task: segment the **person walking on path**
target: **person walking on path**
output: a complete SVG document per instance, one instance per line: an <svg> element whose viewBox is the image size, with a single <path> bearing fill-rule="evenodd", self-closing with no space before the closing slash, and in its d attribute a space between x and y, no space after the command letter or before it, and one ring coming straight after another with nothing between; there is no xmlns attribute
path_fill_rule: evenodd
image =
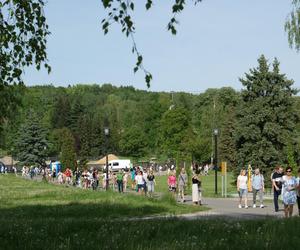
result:
<svg viewBox="0 0 300 250"><path fill-rule="evenodd" d="M116 176L118 188L119 193L120 193L122 192L123 194L123 179L124 175L121 170L119 170L117 176Z"/></svg>
<svg viewBox="0 0 300 250"><path fill-rule="evenodd" d="M116 179L116 174L114 172L110 171L109 177L111 188L114 192L116 189L117 180Z"/></svg>
<svg viewBox="0 0 300 250"><path fill-rule="evenodd" d="M237 179L237 190L239 194L239 203L238 207L241 208L242 208L242 198L244 197L245 206L246 210L248 208L247 201L248 190L247 187L248 178L246 174L246 170L242 169L240 172L240 174Z"/></svg>
<svg viewBox="0 0 300 250"><path fill-rule="evenodd" d="M168 177L168 183L169 191L171 191L174 195L176 191L176 178L174 170Z"/></svg>
<svg viewBox="0 0 300 250"><path fill-rule="evenodd" d="M152 169L147 177L148 183L147 181L148 185L148 192L150 197L153 197L154 189L155 181L155 177Z"/></svg>
<svg viewBox="0 0 300 250"><path fill-rule="evenodd" d="M282 183L283 171L282 167L276 167L275 171L272 177L273 190L274 194L274 202L275 212L278 212L279 210L278 202L278 198L281 194L282 188Z"/></svg>
<svg viewBox="0 0 300 250"><path fill-rule="evenodd" d="M300 217L300 167L298 170L297 185L297 198L298 210L298 214Z"/></svg>
<svg viewBox="0 0 300 250"><path fill-rule="evenodd" d="M148 173L146 169L143 169L143 173L142 176L143 174L144 188L143 186L145 197L147 194L148 186L147 185L148 177L147 179Z"/></svg>
<svg viewBox="0 0 300 250"><path fill-rule="evenodd" d="M251 181L252 185L253 199L253 208L256 208L256 199L257 193L259 194L260 204L260 208L264 208L263 202L264 184L264 178L262 174L260 174L260 172L259 168L257 168L255 169L255 173L256 174L252 175Z"/></svg>
<svg viewBox="0 0 300 250"><path fill-rule="evenodd" d="M97 190L99 183L99 177L97 169L94 169L92 175L92 180L93 178L92 184L92 188L94 191Z"/></svg>
<svg viewBox="0 0 300 250"><path fill-rule="evenodd" d="M178 197L180 198L181 202L185 202L185 189L187 185L187 182L188 178L184 168L182 168L180 173L178 177Z"/></svg>
<svg viewBox="0 0 300 250"><path fill-rule="evenodd" d="M56 176L56 169L53 169L52 174L52 181L55 182Z"/></svg>
<svg viewBox="0 0 300 250"><path fill-rule="evenodd" d="M201 182L197 174L194 171L192 178L192 200L194 205L199 205L197 204L201 205L201 201L200 194L199 189L200 191L200 186Z"/></svg>
<svg viewBox="0 0 300 250"><path fill-rule="evenodd" d="M127 190L128 176L128 172L125 172L123 178L123 191L126 192Z"/></svg>
<svg viewBox="0 0 300 250"><path fill-rule="evenodd" d="M144 179L141 171L139 171L135 177L135 182L137 185L137 189L135 190L139 193L141 193L143 188L144 188Z"/></svg>
<svg viewBox="0 0 300 250"><path fill-rule="evenodd" d="M81 187L81 172L77 166L75 172L74 170L75 180L75 185L79 187Z"/></svg>
<svg viewBox="0 0 300 250"><path fill-rule="evenodd" d="M287 167L286 170L286 174L283 178L282 194L284 206L285 217L287 218L292 216L293 212L293 207L294 205L297 201L297 193L296 195L297 182L296 178L292 176L292 169L291 167Z"/></svg>
<svg viewBox="0 0 300 250"><path fill-rule="evenodd" d="M72 183L71 179L72 175L72 174L71 170L67 167L64 173L64 174L66 177L66 183L69 185L73 184Z"/></svg>
<svg viewBox="0 0 300 250"><path fill-rule="evenodd" d="M134 190L136 189L136 182L135 181L136 171L135 167L131 167L133 168L130 168L131 178L131 189Z"/></svg>

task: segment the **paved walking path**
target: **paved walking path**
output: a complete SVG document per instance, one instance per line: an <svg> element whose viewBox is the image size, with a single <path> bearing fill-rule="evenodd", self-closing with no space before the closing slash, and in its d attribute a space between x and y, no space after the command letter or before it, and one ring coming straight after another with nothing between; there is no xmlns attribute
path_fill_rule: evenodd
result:
<svg viewBox="0 0 300 250"><path fill-rule="evenodd" d="M280 218L284 217L283 205L279 202L280 211L275 213L274 206L271 200L264 204L266 206L263 208L258 207L254 208L252 206L252 200L249 198L248 203L249 209L243 208L238 208L238 198L205 198L205 196L202 200L202 204L211 208L211 210L197 213L195 214L183 215L183 218L192 219L203 217L224 217L234 219L234 218L239 219L243 219L264 218L269 217ZM298 215L298 208L295 204L293 216ZM192 204L191 196L187 196L187 204Z"/></svg>
<svg viewBox="0 0 300 250"><path fill-rule="evenodd" d="M218 219L241 220L261 219L272 218L283 218L284 216L283 206L280 205L281 210L276 213L274 212L273 203L268 202L264 208L256 207L258 208L249 207L248 209L244 208L238 208L237 198L204 198L203 201L203 205L207 206L212 209L207 211L202 211L194 213L177 215L159 215L127 218L124 218L124 220L129 221L147 220L158 219L168 219L172 218L189 220L204 219ZM294 216L298 216L298 208L295 204L294 211ZM191 197L187 196L186 204L192 204ZM252 201L250 200L249 204L252 205Z"/></svg>
<svg viewBox="0 0 300 250"><path fill-rule="evenodd" d="M259 208L259 202L257 208L252 208L252 198L249 194L248 201L249 209L243 208L238 208L238 197L232 198L210 198L202 197L202 205L212 208L207 211L202 211L194 213L189 214L175 215L169 215L147 216L140 218L131 218L128 220L138 220L142 219L145 220L157 218L172 218L193 219L202 219L219 218L236 219L238 220L243 219L255 219L271 217L272 218L283 218L284 214L282 202L279 199L279 205L280 211L276 213L274 210L273 199L268 199L266 203L264 208ZM185 204L192 205L192 197L189 195L187 195ZM298 216L298 208L295 203L293 216ZM136 192L128 188L126 193L131 193L136 194ZM155 196L161 196L161 193L155 193ZM35 178L36 180L41 181L41 178Z"/></svg>

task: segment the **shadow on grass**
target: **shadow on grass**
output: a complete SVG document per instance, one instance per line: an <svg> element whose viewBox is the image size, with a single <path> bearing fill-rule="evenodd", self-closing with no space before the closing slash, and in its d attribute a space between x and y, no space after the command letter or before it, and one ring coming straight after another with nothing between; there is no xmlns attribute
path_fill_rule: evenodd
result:
<svg viewBox="0 0 300 250"><path fill-rule="evenodd" d="M133 206L124 204L112 203L103 203L99 204L89 203L79 203L74 202L64 205L25 205L12 208L4 209L5 208L0 209L0 220L11 219L30 219L34 220L36 219L51 218L53 219L68 218L76 220L77 218L84 219L107 219L114 218L140 216L152 214L156 214L165 213L168 211L167 208L157 205L149 205L141 204L140 206L136 205Z"/></svg>

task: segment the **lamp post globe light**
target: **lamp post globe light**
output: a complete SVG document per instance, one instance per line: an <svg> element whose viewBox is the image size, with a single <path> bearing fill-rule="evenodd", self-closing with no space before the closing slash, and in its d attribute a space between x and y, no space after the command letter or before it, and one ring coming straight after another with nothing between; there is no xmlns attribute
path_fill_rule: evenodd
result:
<svg viewBox="0 0 300 250"><path fill-rule="evenodd" d="M106 190L108 190L109 183L108 172L108 139L110 132L109 128L107 127L104 128L105 141L105 145L106 161Z"/></svg>
<svg viewBox="0 0 300 250"><path fill-rule="evenodd" d="M104 131L105 136L109 136L109 134L110 132L108 127L106 127L105 126Z"/></svg>
<svg viewBox="0 0 300 250"><path fill-rule="evenodd" d="M213 132L214 138L214 161L215 177L215 194L217 194L217 179L218 163L218 154L217 150L218 146L217 143L218 143L217 139L218 141L218 136L219 132L217 128L215 128Z"/></svg>

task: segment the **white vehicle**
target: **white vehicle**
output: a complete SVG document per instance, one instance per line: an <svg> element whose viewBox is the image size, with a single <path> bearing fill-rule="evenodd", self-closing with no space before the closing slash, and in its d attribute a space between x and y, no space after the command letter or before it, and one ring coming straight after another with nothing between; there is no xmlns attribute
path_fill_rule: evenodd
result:
<svg viewBox="0 0 300 250"><path fill-rule="evenodd" d="M122 160L124 159L120 160L119 159L117 160L112 160L108 162L108 169L114 171L122 170L123 169L128 169L129 171L131 164L130 160ZM106 166L104 166L104 171L106 168Z"/></svg>

